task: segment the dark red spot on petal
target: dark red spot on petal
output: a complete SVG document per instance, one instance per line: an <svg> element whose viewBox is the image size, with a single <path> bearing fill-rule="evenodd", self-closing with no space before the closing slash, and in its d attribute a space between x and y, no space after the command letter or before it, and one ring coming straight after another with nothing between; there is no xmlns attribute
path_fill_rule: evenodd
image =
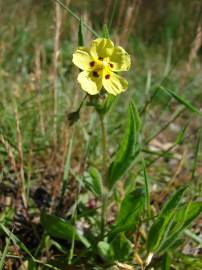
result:
<svg viewBox="0 0 202 270"><path fill-rule="evenodd" d="M110 79L110 75L108 73L106 76L105 74L105 79Z"/></svg>
<svg viewBox="0 0 202 270"><path fill-rule="evenodd" d="M103 61L103 57L99 57L99 60L102 61Z"/></svg>
<svg viewBox="0 0 202 270"><path fill-rule="evenodd" d="M115 66L111 63L110 62L110 67L113 68Z"/></svg>
<svg viewBox="0 0 202 270"><path fill-rule="evenodd" d="M92 71L94 72L92 73L94 77L98 78L99 76L99 75L96 71Z"/></svg>
<svg viewBox="0 0 202 270"><path fill-rule="evenodd" d="M92 68L95 64L95 62L93 61L92 62L91 60L90 65Z"/></svg>

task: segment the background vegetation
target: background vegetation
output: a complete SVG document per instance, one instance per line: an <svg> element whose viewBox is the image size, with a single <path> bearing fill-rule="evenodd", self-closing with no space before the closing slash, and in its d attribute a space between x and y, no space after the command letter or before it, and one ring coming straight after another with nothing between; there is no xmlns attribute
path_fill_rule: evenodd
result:
<svg viewBox="0 0 202 270"><path fill-rule="evenodd" d="M202 73L201 63L202 49L202 6L200 0L108 0L80 1L62 0L66 8L50 0L24 0L18 1L0 1L0 170L0 269L162 269L197 270L202 269L202 262L200 256L202 244L201 232L202 224L199 215L201 211L201 192L202 154L200 146L201 139ZM77 47L82 36L78 21L81 17L84 41L86 47L94 37L94 31L103 37L103 25L107 24L110 38L125 48L132 56L132 67L126 76L129 82L129 90L115 100L110 97L98 98L98 104L92 106L92 100L86 99L80 111L80 120L70 126L69 120L82 102L84 95L76 81L78 70L72 63L72 54ZM114 187L106 192L103 186L102 143L102 134L99 119L99 115L96 111L98 105L106 112L104 119L107 137L107 153L106 158L110 176L107 182ZM101 214L105 204L105 210L102 219ZM118 163L117 152L122 162ZM124 143L128 148L120 147ZM151 257L151 263L147 265Z"/></svg>

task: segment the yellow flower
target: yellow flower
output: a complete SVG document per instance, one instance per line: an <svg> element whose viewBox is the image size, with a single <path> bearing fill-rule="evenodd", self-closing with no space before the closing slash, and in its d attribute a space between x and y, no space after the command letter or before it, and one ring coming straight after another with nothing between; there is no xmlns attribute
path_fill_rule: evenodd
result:
<svg viewBox="0 0 202 270"><path fill-rule="evenodd" d="M111 94L116 95L124 91L128 88L128 82L122 77L116 74L115 72L127 71L130 67L131 62L129 54L120 46L114 46L113 42L109 39L103 38L98 38L92 41L90 49L83 47L78 48L73 55L73 63L83 71L78 75L78 81L84 91L91 95L97 95L102 88L102 87Z"/></svg>

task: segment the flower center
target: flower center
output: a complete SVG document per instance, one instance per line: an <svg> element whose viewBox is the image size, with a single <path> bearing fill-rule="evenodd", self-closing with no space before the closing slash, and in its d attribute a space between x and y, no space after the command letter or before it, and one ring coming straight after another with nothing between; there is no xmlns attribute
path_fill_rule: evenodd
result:
<svg viewBox="0 0 202 270"><path fill-rule="evenodd" d="M104 61L102 62L103 68L107 67L108 63L107 61Z"/></svg>
<svg viewBox="0 0 202 270"><path fill-rule="evenodd" d="M92 69L93 69L92 72L92 76L96 78L99 78L101 75L103 70L106 70L107 73L110 73L109 67L112 68L113 68L113 64L109 62L109 59L107 58L99 57L97 60L93 61L92 60L89 64ZM109 78L110 80L110 74L107 74L103 77L108 80Z"/></svg>

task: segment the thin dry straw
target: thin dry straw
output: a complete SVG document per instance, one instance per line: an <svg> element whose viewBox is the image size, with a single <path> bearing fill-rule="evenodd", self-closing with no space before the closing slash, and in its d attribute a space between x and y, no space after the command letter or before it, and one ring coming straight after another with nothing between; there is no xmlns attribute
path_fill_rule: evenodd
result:
<svg viewBox="0 0 202 270"><path fill-rule="evenodd" d="M127 43L129 37L134 25L137 15L141 1L137 0L134 0L130 6L128 6L126 13L125 19L123 23L123 27L124 31L121 32L120 39L121 43Z"/></svg>
<svg viewBox="0 0 202 270"><path fill-rule="evenodd" d="M200 47L201 47L202 41L202 28L200 24L197 28L197 31L196 36L194 40L193 45L190 52L189 59L187 65L187 72L190 72L191 70L191 66L193 62L197 55L197 53Z"/></svg>
<svg viewBox="0 0 202 270"><path fill-rule="evenodd" d="M104 15L104 23L107 23L108 22L108 18L111 5L112 1L113 0L105 0L104 7L104 12L105 10Z"/></svg>
<svg viewBox="0 0 202 270"><path fill-rule="evenodd" d="M8 158L11 165L11 167L16 174L17 175L18 175L17 171L17 167L15 159L11 145L7 142L2 134L0 136L0 142L4 147L7 152Z"/></svg>
<svg viewBox="0 0 202 270"><path fill-rule="evenodd" d="M54 96L54 113L53 122L54 140L54 145L56 150L57 144L57 113L58 107L57 102L57 94L58 96L57 89L57 71L58 61L60 42L60 35L62 20L61 10L59 6L56 3L55 6L55 33L54 46L53 65L53 78L54 90L53 88Z"/></svg>
<svg viewBox="0 0 202 270"><path fill-rule="evenodd" d="M116 29L118 30L120 26L122 19L123 21L123 16L125 11L126 5L126 0L122 0L120 4L119 12L117 21L116 25Z"/></svg>
<svg viewBox="0 0 202 270"><path fill-rule="evenodd" d="M42 109L41 104L40 89L41 71L41 62L40 58L41 54L41 50L40 46L37 46L36 50L35 59L35 83L36 97L36 101L38 109L39 114L40 124L41 133L44 137L45 134L45 131L44 118Z"/></svg>

